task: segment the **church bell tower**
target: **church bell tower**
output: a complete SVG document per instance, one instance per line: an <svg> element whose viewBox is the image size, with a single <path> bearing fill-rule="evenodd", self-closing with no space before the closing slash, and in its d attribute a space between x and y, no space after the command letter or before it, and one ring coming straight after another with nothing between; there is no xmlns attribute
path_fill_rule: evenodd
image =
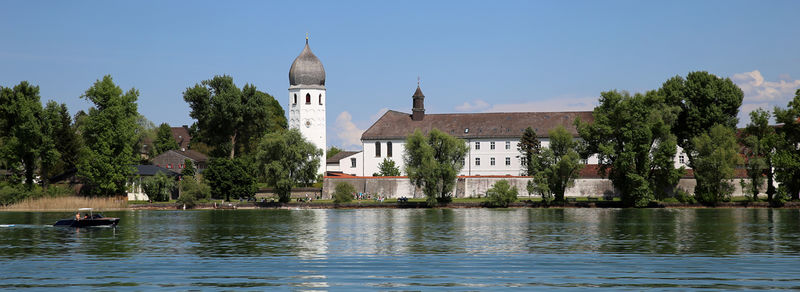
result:
<svg viewBox="0 0 800 292"><path fill-rule="evenodd" d="M289 127L299 129L305 139L312 143L323 151L320 161L320 166L317 173L324 175L325 170L326 134L326 102L325 71L321 62L311 51L306 37L305 47L292 64L289 73Z"/></svg>

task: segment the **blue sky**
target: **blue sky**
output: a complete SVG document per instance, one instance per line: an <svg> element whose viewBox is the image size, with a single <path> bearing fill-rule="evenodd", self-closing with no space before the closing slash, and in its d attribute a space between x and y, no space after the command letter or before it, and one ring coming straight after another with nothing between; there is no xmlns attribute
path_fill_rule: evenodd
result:
<svg viewBox="0 0 800 292"><path fill-rule="evenodd" d="M155 124L166 122L174 126L193 123L181 92L196 83L220 74L230 74L239 86L249 83L274 96L287 108L288 68L303 48L305 33L309 32L311 48L322 61L327 72L328 106L328 144L359 150L358 136L387 109L410 112L412 95L420 75L428 113L504 111L545 111L592 110L601 91L616 89L638 92L657 88L668 78L700 69L732 79L746 91L742 117L756 107L785 106L800 84L800 1L396 1L312 1L290 2L244 1L4 1L0 10L0 86L12 86L25 79L40 86L42 99L66 103L73 113L91 105L78 97L97 79L109 73L124 90L134 87L140 91L139 111Z"/></svg>

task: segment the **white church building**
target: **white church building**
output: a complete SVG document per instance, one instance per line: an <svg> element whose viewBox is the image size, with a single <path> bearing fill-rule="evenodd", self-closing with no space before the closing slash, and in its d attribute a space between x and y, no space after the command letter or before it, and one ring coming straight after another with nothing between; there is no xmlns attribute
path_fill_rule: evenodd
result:
<svg viewBox="0 0 800 292"><path fill-rule="evenodd" d="M424 135L434 128L463 140L470 146L460 176L523 176L524 162L517 148L525 128L533 127L543 147L549 146L548 132L559 126L566 128L574 137L579 137L574 124L575 119L591 122L593 118L591 111L562 112L461 113L439 114L426 114L424 104L425 97L419 85L411 97L412 104L411 113L389 110L361 135L362 151L343 151L320 164L319 174L338 174L367 177L379 172L379 164L386 159L392 160L405 176L403 156L406 137L419 129ZM326 103L325 70L320 60L311 52L307 37L305 47L292 64L289 73L289 127L299 129L305 138L323 150L323 158L327 149L326 132ZM680 149L675 158L676 166L686 166ZM598 164L598 159L594 156L585 161L586 165Z"/></svg>

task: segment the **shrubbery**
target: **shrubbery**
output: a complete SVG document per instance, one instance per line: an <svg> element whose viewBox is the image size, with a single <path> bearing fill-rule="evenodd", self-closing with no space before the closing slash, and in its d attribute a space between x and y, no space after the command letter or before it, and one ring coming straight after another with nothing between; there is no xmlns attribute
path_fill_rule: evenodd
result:
<svg viewBox="0 0 800 292"><path fill-rule="evenodd" d="M199 181L193 177L185 177L183 181L181 181L180 185L181 193L177 201L178 204L184 204L190 208L194 207L198 202L207 201L211 196L211 192L209 186Z"/></svg>
<svg viewBox="0 0 800 292"><path fill-rule="evenodd" d="M500 180L495 183L492 188L487 191L487 202L490 206L495 207L507 207L512 202L516 201L518 193L518 189L515 187L511 187L507 180Z"/></svg>
<svg viewBox="0 0 800 292"><path fill-rule="evenodd" d="M335 191L333 195L334 199L334 203L345 203L350 202L353 198L353 194L356 192L354 187L350 183L341 182L336 184Z"/></svg>

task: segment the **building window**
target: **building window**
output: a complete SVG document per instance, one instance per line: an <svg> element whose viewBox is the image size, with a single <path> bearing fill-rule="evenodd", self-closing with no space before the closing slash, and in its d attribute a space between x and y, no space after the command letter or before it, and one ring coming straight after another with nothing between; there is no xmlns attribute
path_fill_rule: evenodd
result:
<svg viewBox="0 0 800 292"><path fill-rule="evenodd" d="M392 144L392 142L387 142L387 157L392 157L393 153Z"/></svg>
<svg viewBox="0 0 800 292"><path fill-rule="evenodd" d="M526 157L521 157L520 160L520 162L522 166L526 166L527 165L527 161Z"/></svg>
<svg viewBox="0 0 800 292"><path fill-rule="evenodd" d="M311 102L311 98L310 94L307 93L306 98L306 104L310 104Z"/></svg>
<svg viewBox="0 0 800 292"><path fill-rule="evenodd" d="M476 166L480 166L480 158L475 158L475 164Z"/></svg>
<svg viewBox="0 0 800 292"><path fill-rule="evenodd" d="M475 150L480 150L480 142L475 142Z"/></svg>
<svg viewBox="0 0 800 292"><path fill-rule="evenodd" d="M680 155L679 158L679 163L684 164L685 164L685 160L683 155Z"/></svg>
<svg viewBox="0 0 800 292"><path fill-rule="evenodd" d="M495 150L495 142L493 141L491 142L490 143L490 150Z"/></svg>
<svg viewBox="0 0 800 292"><path fill-rule="evenodd" d="M320 105L324 104L322 102L322 97L320 93L319 98L319 105Z"/></svg>
<svg viewBox="0 0 800 292"><path fill-rule="evenodd" d="M506 141L505 144L505 149L508 150L510 149L510 146L511 142L510 141Z"/></svg>
<svg viewBox="0 0 800 292"><path fill-rule="evenodd" d="M294 94L294 97L293 104L297 104L297 94Z"/></svg>
<svg viewBox="0 0 800 292"><path fill-rule="evenodd" d="M511 161L510 157L506 157L505 160L505 165L509 166L511 165Z"/></svg>
<svg viewBox="0 0 800 292"><path fill-rule="evenodd" d="M375 142L375 149L376 157L381 157L381 146L380 142Z"/></svg>
<svg viewBox="0 0 800 292"><path fill-rule="evenodd" d="M495 159L496 158L492 157L490 159L490 165L493 166L495 165Z"/></svg>
<svg viewBox="0 0 800 292"><path fill-rule="evenodd" d="M356 158L350 158L351 166L351 168L355 168L356 166Z"/></svg>

